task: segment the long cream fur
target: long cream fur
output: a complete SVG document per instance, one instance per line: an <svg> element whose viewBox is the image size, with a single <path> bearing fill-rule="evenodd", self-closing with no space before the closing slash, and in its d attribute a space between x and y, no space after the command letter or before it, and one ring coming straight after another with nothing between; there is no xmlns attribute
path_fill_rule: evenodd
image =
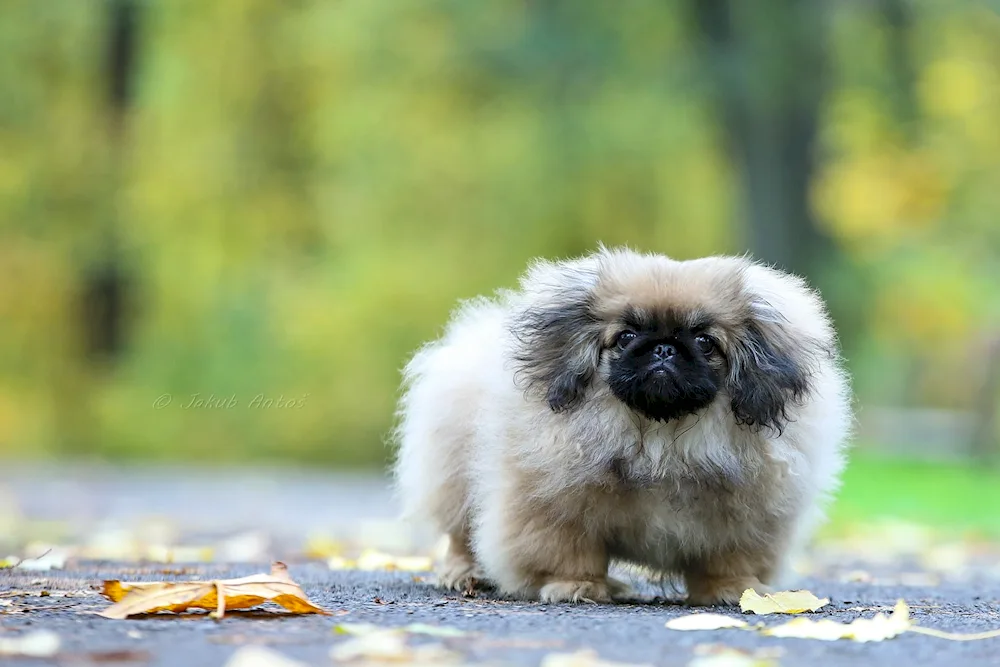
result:
<svg viewBox="0 0 1000 667"><path fill-rule="evenodd" d="M786 586L790 560L808 540L839 480L851 419L848 379L840 364L835 334L820 298L798 278L735 256L683 261L622 249L604 250L572 261L534 263L517 289L463 304L455 313L442 338L423 347L407 365L397 433L396 488L407 518L431 522L451 543L438 573L441 586L461 589L485 580L507 594L547 601L610 601L626 588L608 577L609 562L622 561L684 580L691 604L734 603L745 589ZM615 398L605 382L606 356L584 340L590 326L609 336L622 309L634 306L711 314L727 359L735 359L738 349L751 361L765 353L747 337L750 326L802 367L805 392L786 401L781 428L762 428L737 417L727 390L702 412L666 423L646 419ZM554 342L543 327L526 336L524 322L533 312L581 306L589 319ZM578 402L562 410L546 399L546 386L562 365L583 379Z"/></svg>

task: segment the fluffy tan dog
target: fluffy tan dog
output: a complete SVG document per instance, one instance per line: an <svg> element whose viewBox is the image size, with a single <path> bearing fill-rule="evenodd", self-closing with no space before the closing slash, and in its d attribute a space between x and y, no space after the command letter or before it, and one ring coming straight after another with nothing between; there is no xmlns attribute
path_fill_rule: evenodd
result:
<svg viewBox="0 0 1000 667"><path fill-rule="evenodd" d="M520 289L467 303L457 311L442 338L422 348L406 367L398 431L397 488L407 516L432 521L451 541L438 577L442 586L461 589L480 579L508 594L547 601L609 601L626 587L607 576L610 561L623 561L684 580L690 604L735 603L745 589L782 585L790 557L808 538L838 480L851 419L848 380L840 365L836 337L820 298L798 278L738 257L712 257L685 262L624 249L604 250L571 261L535 263L521 280Z"/></svg>

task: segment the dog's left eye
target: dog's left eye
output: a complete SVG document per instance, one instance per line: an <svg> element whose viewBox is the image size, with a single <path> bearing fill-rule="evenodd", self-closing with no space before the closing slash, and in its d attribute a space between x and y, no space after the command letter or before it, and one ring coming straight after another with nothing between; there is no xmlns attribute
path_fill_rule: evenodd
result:
<svg viewBox="0 0 1000 667"><path fill-rule="evenodd" d="M616 345L621 348L624 348L637 337L637 334L631 331L625 330L618 334L615 341Z"/></svg>
<svg viewBox="0 0 1000 667"><path fill-rule="evenodd" d="M706 335L699 335L695 339L699 349L703 354L708 355L712 353L716 347L713 339Z"/></svg>

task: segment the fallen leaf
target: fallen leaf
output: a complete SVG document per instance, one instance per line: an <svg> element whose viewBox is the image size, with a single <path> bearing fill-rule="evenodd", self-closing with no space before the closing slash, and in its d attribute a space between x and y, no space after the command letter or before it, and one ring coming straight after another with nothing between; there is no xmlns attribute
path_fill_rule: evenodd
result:
<svg viewBox="0 0 1000 667"><path fill-rule="evenodd" d="M278 652L262 646L249 645L240 648L234 652L226 663L224 667L307 667L306 664L285 656Z"/></svg>
<svg viewBox="0 0 1000 667"><path fill-rule="evenodd" d="M1000 638L1000 629L968 634L952 633L914 625L910 618L910 609L904 600L899 599L890 615L880 612L871 618L860 618L846 624L829 619L814 620L807 618L797 618L781 625L768 627L762 623L750 628L770 637L813 639L827 641L847 639L863 643L891 639L907 631L953 641L975 641ZM747 622L717 614L704 613L684 616L668 621L665 627L676 630L716 630L726 628L748 628Z"/></svg>
<svg viewBox="0 0 1000 667"><path fill-rule="evenodd" d="M284 563L275 562L270 574L259 574L236 579L198 582L125 582L110 580L104 582L102 594L115 603L98 615L113 619L123 619L133 615L168 611L177 613L196 608L214 611L217 618L222 618L227 610L252 608L267 601L275 602L293 613L309 613L328 614L325 610L312 604L298 585L289 576Z"/></svg>
<svg viewBox="0 0 1000 667"><path fill-rule="evenodd" d="M760 615L764 615L776 613L789 614L796 614L808 611L815 611L829 604L829 598L818 598L809 591L787 591L770 594L760 595L753 588L745 590L740 600L740 607L743 612L750 612Z"/></svg>
<svg viewBox="0 0 1000 667"><path fill-rule="evenodd" d="M714 630L732 628L748 628L748 622L720 614L710 613L697 613L683 616L667 621L665 625L668 629L684 631L707 630Z"/></svg>
<svg viewBox="0 0 1000 667"><path fill-rule="evenodd" d="M0 638L0 656L20 656L38 658L49 658L58 654L61 644L60 638L56 633L46 630L37 630L20 636L7 638Z"/></svg>
<svg viewBox="0 0 1000 667"><path fill-rule="evenodd" d="M830 641L841 639L849 639L859 642L881 641L898 636L912 627L909 617L909 609L905 602L899 600L890 616L880 612L870 619L861 618L846 624L827 619L816 621L805 618L799 618L779 626L763 629L763 635L786 638L803 638Z"/></svg>
<svg viewBox="0 0 1000 667"><path fill-rule="evenodd" d="M782 625L762 630L765 635L783 638L798 638L831 641L847 638L851 632L846 625L827 619L816 621L805 618L798 618Z"/></svg>
<svg viewBox="0 0 1000 667"><path fill-rule="evenodd" d="M644 664L612 662L601 659L596 651L589 649L585 649L572 653L555 653L546 655L542 660L539 667L648 667L648 663Z"/></svg>

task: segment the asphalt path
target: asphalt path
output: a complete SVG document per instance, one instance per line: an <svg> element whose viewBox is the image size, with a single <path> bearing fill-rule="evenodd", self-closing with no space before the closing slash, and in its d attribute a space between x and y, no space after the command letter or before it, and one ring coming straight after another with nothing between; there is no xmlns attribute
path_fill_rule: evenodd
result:
<svg viewBox="0 0 1000 667"><path fill-rule="evenodd" d="M482 593L469 597L436 589L428 572L331 570L323 560L295 556L295 549L285 549L290 572L312 601L333 613L329 616L297 616L273 609L231 613L218 622L202 614L165 614L115 621L94 614L110 604L98 593L102 579L147 580L221 579L267 571L269 562L173 564L72 559L60 569L37 571L10 568L0 571L0 643L41 629L55 632L62 641L59 654L46 659L0 656L1 665L80 664L131 664L223 667L243 645L264 646L309 665L333 665L330 649L352 639L334 631L342 623L368 623L387 628L419 623L465 631L464 637L412 636L409 642L442 644L471 664L540 665L548 656L592 648L604 659L629 664L688 665L708 644L755 650L766 648L775 664L820 666L907 665L1000 666L1000 639L960 642L908 633L887 641L867 643L772 638L743 630L682 632L665 629L665 621L689 613L676 592L655 588L636 575L629 578L639 597L633 602L614 604L542 604L502 599ZM245 497L249 477L217 475L208 495L218 506L206 506L201 477L178 472L122 473L92 470L83 475L35 470L15 474L8 471L0 486L19 506L23 526L41 517L64 520L84 533L110 523L129 524L151 514L197 525L198 534L251 527L280 535L283 543L302 537L314 520L349 531L355 520L383 520L394 512L382 480L327 479L321 474L294 482L259 473L269 486L257 488L255 501ZM992 568L959 577L922 580L914 564L891 561L876 563L838 561L801 584L832 603L807 617L845 622L890 610L898 599L906 599L916 624L950 632L972 633L1000 629L1000 578ZM715 608L725 614L775 626L788 618L743 616L737 608ZM902 585L894 575L907 570L910 585ZM864 577L846 575L863 567Z"/></svg>

